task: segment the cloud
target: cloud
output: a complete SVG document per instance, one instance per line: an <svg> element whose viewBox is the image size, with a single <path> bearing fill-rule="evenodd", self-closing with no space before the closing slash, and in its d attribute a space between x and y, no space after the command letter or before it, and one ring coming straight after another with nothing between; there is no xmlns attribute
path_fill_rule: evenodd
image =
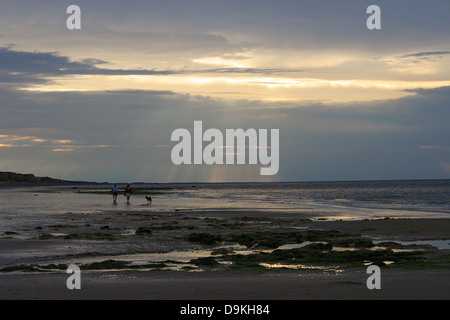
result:
<svg viewBox="0 0 450 320"><path fill-rule="evenodd" d="M280 180L435 178L448 177L449 104L449 37L448 0L396 2L380 0L377 4L382 8L382 30L369 32L365 26L367 2L267 0L231 1L108 1L108 5L98 2L81 0L77 3L82 9L82 30L71 33L65 26L67 4L44 0L32 4L28 1L3 2L0 14L0 147L2 154L0 165L13 171L33 171L37 174L84 180L104 180L108 179L158 181L225 179L259 179L259 167L174 167L170 161L171 131L178 128L191 129L195 120L202 120L206 128L280 128Z"/></svg>
<svg viewBox="0 0 450 320"><path fill-rule="evenodd" d="M380 100L404 96L411 92L403 89L431 88L450 84L450 81L429 79L422 81L378 79L363 79L359 75L352 79L346 78L345 73L332 71L333 67L327 70L316 67L304 69L294 66L271 64L260 67L234 67L196 68L195 63L183 69L124 69L110 68L109 62L95 58L83 59L79 61L72 61L68 56L62 56L55 52L30 52L14 50L10 47L0 48L0 83L4 87L41 91L71 91L75 92L92 91L103 91L107 92L128 90L161 93L197 94L219 99L281 101L326 101L333 102L350 100ZM413 68L415 73L418 68Z"/></svg>
<svg viewBox="0 0 450 320"><path fill-rule="evenodd" d="M35 84L51 82L50 77L62 77L70 75L111 75L120 76L133 75L137 76L148 75L154 76L163 75L192 74L190 75L203 74L276 74L294 72L300 72L301 70L278 69L272 68L261 69L259 68L235 68L237 67L183 70L156 70L134 69L122 69L100 68L96 65L108 65L107 61L101 60L94 58L84 59L78 62L71 61L69 57L59 55L55 52L34 52L18 51L14 50L10 47L0 47L0 83L11 85L12 83Z"/></svg>
<svg viewBox="0 0 450 320"><path fill-rule="evenodd" d="M450 51L429 51L427 52L421 52L409 54L407 54L400 56L400 58L419 57L425 57L436 56L440 56L449 55L450 53Z"/></svg>
<svg viewBox="0 0 450 320"><path fill-rule="evenodd" d="M41 76L86 75L127 75L131 74L144 75L150 75L171 74L176 72L165 70L166 71L144 70L131 70L113 69L99 68L95 65L108 63L105 61L92 58L88 59L84 59L80 62L70 61L69 57L60 56L55 52L35 52L17 51L13 50L9 47L4 47L0 49L0 71L14 75L18 74L33 75L36 77Z"/></svg>
<svg viewBox="0 0 450 320"><path fill-rule="evenodd" d="M94 148L101 148L114 147L109 145L91 145L81 142L73 141L69 139L59 139L45 138L33 136L22 136L10 134L2 134L0 137L0 148L34 148L47 149L56 152L60 152L79 151L86 150Z"/></svg>
<svg viewBox="0 0 450 320"><path fill-rule="evenodd" d="M169 159L173 144L170 140L171 132L179 127L193 130L194 120L203 120L204 129L215 128L220 130L241 128L280 129L280 169L278 179L287 180L437 178L448 177L438 163L448 163L448 153L433 153L426 146L448 146L450 111L448 107L450 86L437 89L415 90L410 97L383 101L329 104L317 103L273 103L258 101L227 101L172 92L157 92L141 90L98 92L28 92L9 90L0 91L4 102L1 107L5 116L0 119L2 154L3 159L22 159L8 165L16 171L33 167L38 174L101 181L112 179L119 181L141 180L150 181L173 181L205 179L231 179L245 176L247 180L261 180L257 168L225 166L216 169L206 166L174 166ZM68 177L64 169L75 165L78 169ZM53 167L43 170L45 163L52 163ZM60 172L52 172L52 168L61 168Z"/></svg>

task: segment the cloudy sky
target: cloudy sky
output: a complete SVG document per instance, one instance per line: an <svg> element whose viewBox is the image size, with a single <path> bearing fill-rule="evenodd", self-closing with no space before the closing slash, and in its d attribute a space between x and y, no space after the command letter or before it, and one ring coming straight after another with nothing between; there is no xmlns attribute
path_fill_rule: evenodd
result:
<svg viewBox="0 0 450 320"><path fill-rule="evenodd" d="M281 181L450 178L450 2L446 0L377 1L221 0L82 1L18 0L0 2L0 171L12 171L75 180L132 182L215 181ZM203 121L203 128L232 129L280 129L279 170L275 176L260 176L260 165L173 165L170 154L176 143L171 141L171 132L180 127L193 132L194 120ZM381 8L381 30L369 30L366 25L367 7L375 3ZM68 5L77 4L81 10L81 30L69 30L66 25Z"/></svg>

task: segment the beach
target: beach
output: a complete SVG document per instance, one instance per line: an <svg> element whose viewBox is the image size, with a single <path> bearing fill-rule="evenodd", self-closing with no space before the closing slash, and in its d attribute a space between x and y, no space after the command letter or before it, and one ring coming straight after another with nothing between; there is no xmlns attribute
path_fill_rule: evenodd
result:
<svg viewBox="0 0 450 320"><path fill-rule="evenodd" d="M238 272L170 273L160 271L146 272L99 272L82 274L81 290L68 290L65 284L68 274L18 274L0 275L2 283L0 291L2 299L21 300L69 300L73 299L80 300L183 300L187 301L202 300L220 301L233 300L275 300L279 301L308 300L444 300L450 299L448 283L443 280L448 279L449 271L439 270L411 271L390 270L382 272L381 290L368 290L365 284L368 276L364 271L336 275L308 273L300 275L294 272L285 271L262 274L247 272Z"/></svg>
<svg viewBox="0 0 450 320"><path fill-rule="evenodd" d="M398 217L387 211L370 209L372 216L368 219L345 219L343 213L355 209L319 204L287 207L260 205L248 201L220 207L208 204L197 210L199 198L176 208L164 206L164 196L154 196L154 204L148 205L136 194L130 207L121 204L96 211L89 201L106 200L106 195L57 190L47 191L34 189L25 193L39 205L67 195L66 208L72 198L83 197L89 210L81 210L82 205L59 214L59 209L34 219L36 213L17 223L19 218L8 210L2 212L3 222L0 243L0 299L46 299L127 300L131 299L158 300L311 300L334 299L428 299L446 300L450 298L450 260L450 222L445 213L438 213L443 217L422 218L414 211L409 218L399 209ZM81 289L69 290L66 284L68 265L78 265L81 270ZM369 289L366 282L370 275L366 272L370 264L380 265L381 274L381 289ZM390 217L376 217L381 211L390 213ZM166 195L168 201L175 201L172 195Z"/></svg>
<svg viewBox="0 0 450 320"><path fill-rule="evenodd" d="M49 273L23 272L1 273L0 299L85 299L92 300L102 299L199 300L256 300L375 299L441 299L446 300L450 298L450 284L444 280L449 279L450 271L448 267L443 269L420 270L382 269L382 284L380 290L369 290L366 285L368 275L365 268L353 268L337 272L317 270L272 270L267 272L247 271L206 270L197 272L179 271L109 271L87 271L82 273L81 290L68 290L66 286L68 275L64 271ZM359 233L364 230L372 236L393 238L394 234L397 240L428 239L442 239L449 236L450 220L416 220L406 219L404 220L393 220L346 222L311 222L305 224L312 229L317 228L325 230L342 230L346 232ZM0 245L2 254L6 250L28 252L64 247L69 251L67 240L1 240ZM440 249L440 255L450 254L450 249ZM169 250L178 249L183 246L174 244ZM101 243L97 241L97 246L101 247ZM104 249L110 251L105 244ZM218 216L224 215L218 211Z"/></svg>

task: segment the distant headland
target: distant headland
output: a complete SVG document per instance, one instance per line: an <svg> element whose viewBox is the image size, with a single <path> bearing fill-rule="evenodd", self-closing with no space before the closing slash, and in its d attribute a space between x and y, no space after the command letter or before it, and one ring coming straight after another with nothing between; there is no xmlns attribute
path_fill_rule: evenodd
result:
<svg viewBox="0 0 450 320"><path fill-rule="evenodd" d="M87 183L91 184L96 182L78 181L71 181L46 177L40 177L33 174L26 174L11 172L0 172L0 184L82 184Z"/></svg>

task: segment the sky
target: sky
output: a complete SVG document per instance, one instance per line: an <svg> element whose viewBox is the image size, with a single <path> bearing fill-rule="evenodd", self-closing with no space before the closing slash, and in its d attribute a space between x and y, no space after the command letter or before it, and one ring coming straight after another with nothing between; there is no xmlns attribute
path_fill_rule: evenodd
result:
<svg viewBox="0 0 450 320"><path fill-rule="evenodd" d="M449 0L411 1L318 0L314 1L220 0L100 1L0 0L0 171L11 171L72 180L120 182L320 181L343 180L426 179L446 179L450 178L450 4ZM194 121L202 121L204 130L214 127L224 133L228 129L279 129L279 171L274 175L260 176L261 164L174 165L170 154L177 143L171 140L172 131L182 127L193 133ZM372 16L366 9L372 4L379 5L381 29L369 30L365 22ZM73 14L65 12L70 5L79 5L81 29L68 29L66 22Z"/></svg>

